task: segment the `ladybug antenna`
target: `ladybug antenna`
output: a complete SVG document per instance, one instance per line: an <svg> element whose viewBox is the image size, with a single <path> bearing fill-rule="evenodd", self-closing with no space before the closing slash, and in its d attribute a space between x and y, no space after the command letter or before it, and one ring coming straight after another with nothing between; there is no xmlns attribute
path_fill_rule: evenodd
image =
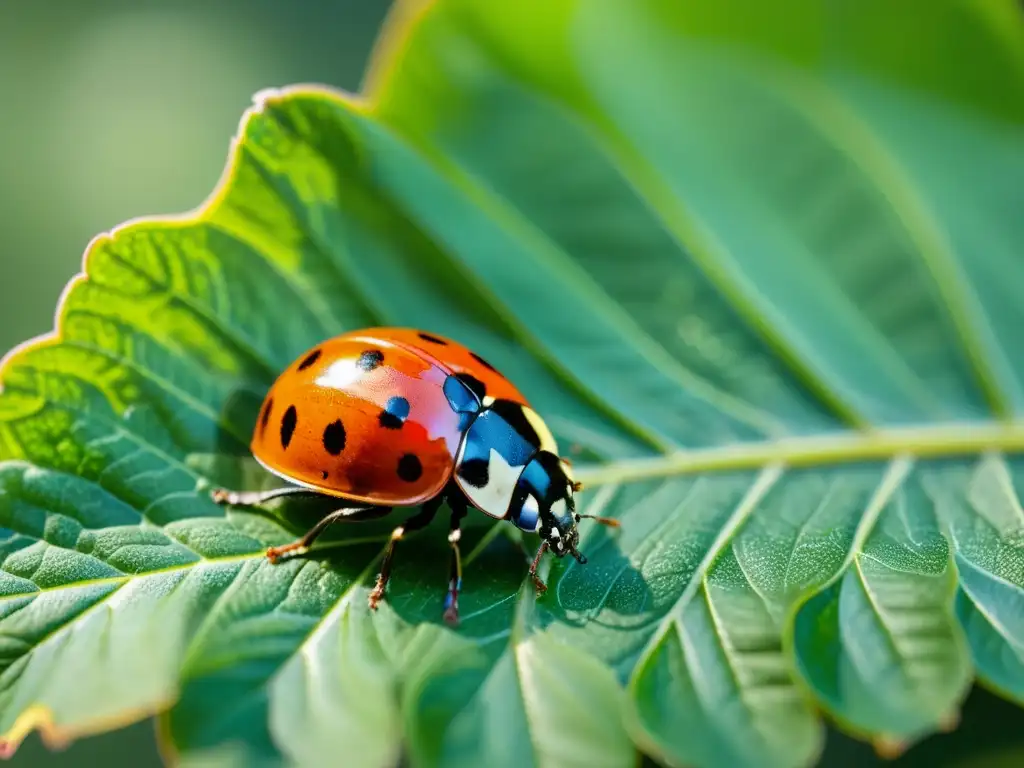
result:
<svg viewBox="0 0 1024 768"><path fill-rule="evenodd" d="M610 527L617 528L621 526L621 524L619 520L612 518L599 516L588 514L582 514L577 517L593 519L600 524Z"/></svg>

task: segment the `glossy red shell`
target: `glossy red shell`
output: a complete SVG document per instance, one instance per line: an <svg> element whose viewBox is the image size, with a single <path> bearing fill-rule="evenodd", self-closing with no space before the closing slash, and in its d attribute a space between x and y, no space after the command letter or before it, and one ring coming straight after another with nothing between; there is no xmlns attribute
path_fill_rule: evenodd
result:
<svg viewBox="0 0 1024 768"><path fill-rule="evenodd" d="M363 333L392 341L417 352L447 371L457 374L467 374L477 379L485 385L487 395L496 399L506 399L525 405L530 405L525 398L510 381L499 372L484 358L463 345L448 338L413 329L395 328L373 328Z"/></svg>
<svg viewBox="0 0 1024 768"><path fill-rule="evenodd" d="M473 352L449 339L411 329L373 328L344 334L324 342L301 356L278 377L264 400L250 445L254 455L267 469L291 481L329 495L378 505L414 505L436 496L450 480L461 437L459 416L450 406L442 388L447 377L456 373L471 376L484 384L488 395L527 403L515 387Z"/></svg>

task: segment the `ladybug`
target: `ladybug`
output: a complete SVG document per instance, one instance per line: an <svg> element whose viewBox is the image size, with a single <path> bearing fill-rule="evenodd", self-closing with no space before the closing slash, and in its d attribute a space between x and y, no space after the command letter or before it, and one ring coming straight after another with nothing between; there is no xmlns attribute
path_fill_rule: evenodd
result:
<svg viewBox="0 0 1024 768"><path fill-rule="evenodd" d="M212 491L215 502L250 507L284 495L321 495L344 500L341 507L322 518L302 538L283 546L269 548L265 554L275 564L283 555L305 551L332 522L381 517L397 506L420 506L420 510L392 531L368 605L375 610L387 588L396 543L406 535L429 524L446 501L451 511L448 540L452 551L444 618L450 625L458 623L458 597L461 587L460 524L470 507L539 535L542 541L528 571L539 593L547 589L536 570L545 551L587 562L578 550L578 521L585 516L614 527L617 520L575 513L574 493L581 490L548 427L515 386L482 357L453 340L414 329L374 328L341 334L307 351L280 375L262 402L250 446L255 459L266 469L292 485L263 492Z"/></svg>

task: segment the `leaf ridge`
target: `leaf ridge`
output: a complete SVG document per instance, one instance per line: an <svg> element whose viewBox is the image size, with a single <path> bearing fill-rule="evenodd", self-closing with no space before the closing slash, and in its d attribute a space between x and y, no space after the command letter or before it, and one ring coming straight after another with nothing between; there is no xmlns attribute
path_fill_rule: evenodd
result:
<svg viewBox="0 0 1024 768"><path fill-rule="evenodd" d="M101 564L114 571L111 578L117 578L117 574L125 574L126 572L106 560L91 553L82 552L75 548L53 543L42 537L37 538L33 535L9 526L11 521L5 521L4 527L18 535L33 539L38 543L42 543L48 548L85 558L93 562ZM47 566L45 549L43 555L30 575L24 575L12 572L3 566L9 557L0 562L0 571L12 577L25 579L36 584L35 578L40 570ZM61 513L52 512L51 514L62 516ZM116 554L116 549L111 555Z"/></svg>
<svg viewBox="0 0 1024 768"><path fill-rule="evenodd" d="M702 580L701 591L716 635L720 640L719 644L726 662L727 667L738 697L746 712L748 723L762 741L762 745L771 742L770 733L765 733L763 724L756 715L758 706L750 701L750 696L756 689L746 684L741 677L738 661L738 656L735 646L725 630L722 618L712 599L706 574ZM760 594L744 573L744 577L751 589L765 605L767 613L769 605ZM782 657L781 646L776 646L765 650L775 655ZM792 676L787 668L786 681L789 688L793 687ZM717 731L718 718L712 719Z"/></svg>
<svg viewBox="0 0 1024 768"><path fill-rule="evenodd" d="M470 175L453 161L440 158L434 153L421 152L420 156L426 159L482 210L487 212L493 221L515 233L520 240L537 245L532 250L545 258L545 262L563 276L566 283L571 284L595 306L604 309L594 314L614 317L618 328L624 337L629 339L654 368L676 382L685 390L719 411L764 434L773 435L787 432L784 425L771 414L744 400L720 389L709 381L691 371L633 321L617 301L611 297L585 272L577 267L558 244L545 233L533 226L511 202L488 186L480 179Z"/></svg>
<svg viewBox="0 0 1024 768"><path fill-rule="evenodd" d="M519 690L519 699L523 704L524 717L528 725L526 730L535 766L543 765L540 759L541 753L535 735L538 726L532 714L532 708L526 705L526 678L530 673L524 671L525 664L522 655L529 652L529 647L528 643L510 639L512 657L516 672L516 679Z"/></svg>
<svg viewBox="0 0 1024 768"><path fill-rule="evenodd" d="M276 260L268 256L266 243L260 242L261 238L248 231L252 226L243 213L244 209L238 206L239 213L234 217L240 220L239 226L232 226L230 219L217 209L212 210L203 221L213 230L233 239L259 255L262 261L279 279L280 283L286 285L297 301L308 307L310 313L319 326L323 335L328 336L336 330L338 322L323 305L322 297L318 292L305 289L296 278L295 273L282 269ZM244 145L235 145L234 154L228 163L232 166L240 162L245 149Z"/></svg>
<svg viewBox="0 0 1024 768"><path fill-rule="evenodd" d="M166 285L153 284L166 303L176 302L202 320L207 327L216 329L235 351L240 353L264 373L267 382L271 381L277 376L277 371L264 354L248 339L223 322L223 318L211 312L210 308L189 295ZM65 317L72 313L90 314L108 321L124 322L123 317L111 318L90 310L69 306L66 302L61 308L61 316ZM120 296L127 302L137 302L139 298L117 290L106 283L95 283ZM129 326L134 328L160 346L167 347L145 328L128 323ZM106 252L121 265L127 265L127 261L116 249L108 248ZM67 343L62 323L57 327L61 340ZM223 289L222 277L217 275L217 289ZM226 300L227 292L221 290L221 296ZM270 263L270 259L264 259L264 263ZM87 280L92 280L91 275L87 275ZM189 269L181 270L187 274ZM153 245L155 251L160 250Z"/></svg>
<svg viewBox="0 0 1024 768"><path fill-rule="evenodd" d="M125 427L125 422L118 422L106 417L102 414L94 411L84 411L77 407L63 402L49 400L48 402L54 407L65 411L88 423L92 421L101 423L109 427L111 433L106 439L124 439L135 445L141 450L148 451L172 467L185 473L199 483L205 480L178 458L168 453L164 449ZM23 368L41 373L50 373L44 368L40 368L31 364L24 364ZM36 394L33 390L18 387L21 391ZM78 379L88 384L93 384L88 379ZM7 423L15 422L19 419L11 419Z"/></svg>
<svg viewBox="0 0 1024 768"><path fill-rule="evenodd" d="M759 474L727 520L719 531L686 588L670 610L671 614L681 617L683 608L689 603L700 588L707 573L722 552L768 492L783 475L784 467L780 462L765 467Z"/></svg>
<svg viewBox="0 0 1024 768"><path fill-rule="evenodd" d="M772 85L813 124L817 124L825 136L872 180L880 195L889 202L896 217L917 246L916 250L934 280L961 343L961 352L969 363L977 383L994 414L1005 420L1013 414L1009 399L1000 388L995 368L1005 371L1009 368L998 346L984 342L993 338L991 328L976 328L974 320L986 318L978 309L978 300L969 283L960 272L948 238L908 171L887 148L883 139L834 88L817 86L792 72L762 66L759 71L764 83ZM994 367L980 351L999 357Z"/></svg>
<svg viewBox="0 0 1024 768"><path fill-rule="evenodd" d="M901 673L910 666L907 659L895 637L888 618L878 602L877 598L869 584L861 566L861 553L854 556L852 564L857 576L857 582L865 596L880 627L889 647L898 660ZM864 661L856 655L848 652L847 656L854 661Z"/></svg>
<svg viewBox="0 0 1024 768"><path fill-rule="evenodd" d="M844 399L815 372L815 366L808 364L783 334L775 331L779 324L768 322L765 311L748 298L752 288L743 286L740 281L729 277L728 270L717 265L715 260L725 262L727 250L720 244L708 226L695 211L680 204L675 195L634 144L615 125L574 108L575 113L604 140L594 143L605 148L606 155L683 251L693 257L693 262L718 289L721 295L744 320L748 328L771 345L820 403L843 422L854 428L866 428L871 422L855 405Z"/></svg>
<svg viewBox="0 0 1024 768"><path fill-rule="evenodd" d="M269 689L279 677L290 662L297 660L305 666L305 653L310 644L316 641L319 636L349 603L353 594L362 587L364 581L372 572L380 556L371 560L367 565L337 597L331 605L315 623L300 644L288 653L287 657L250 692ZM208 612L202 623L193 634L193 639L186 652L187 658L200 650L200 641L207 630L218 618L214 605ZM237 712L246 709L251 703L247 697L234 702L231 706L219 709L218 714L222 720L227 720ZM217 604L225 603L229 598L229 594L240 587L236 576L230 588L224 591L217 599ZM350 540L336 543L332 548L364 542ZM289 590L293 587L301 569L292 574L292 580ZM319 568L314 562L303 564L302 568ZM263 550L253 555L245 556L251 559L255 557L262 558L264 554ZM161 717L165 722L171 713L165 712ZM322 550L329 547L318 547ZM381 536L374 539L381 540Z"/></svg>
<svg viewBox="0 0 1024 768"><path fill-rule="evenodd" d="M676 204L675 195L660 181L661 175L652 169L632 142L608 120L594 114L594 110L570 103L569 99L553 90L546 81L540 80L530 85L581 118L582 123L592 128L608 142L603 144L608 156L641 197L648 202L650 210L658 214L666 228L684 248L691 246L688 250L705 273L747 321L749 327L762 334L768 333L770 341L783 359L801 375L811 391L838 416L854 427L865 427L869 422L848 403L842 401L836 394L833 387L826 386L814 375L811 367L804 364L791 346L785 343L781 335L772 333L772 324L764 322L764 318L750 313L750 308L737 299L742 290L723 283L724 270L715 269L713 249L707 246L695 232L681 231L678 222L694 221L695 214ZM920 400L929 402L933 400L931 392L898 354L887 355L888 362L902 369L917 384L914 388ZM490 59L499 65L505 75L521 83L510 61L492 46L486 52ZM640 171L660 193L648 194L649 190L630 169ZM758 60L753 63L760 75L769 69L764 61ZM887 348L891 346L886 338L877 334L872 326L870 330ZM655 201L667 200L670 213ZM609 145L619 148L619 153L611 152ZM853 316L861 321L862 314L854 311ZM632 165L623 156L634 159ZM968 354L973 354L973 348L968 348ZM900 376L900 380L907 380L907 376ZM687 230L698 230L694 225Z"/></svg>
<svg viewBox="0 0 1024 768"><path fill-rule="evenodd" d="M729 280L725 270L714 268L715 254L721 255L723 251L712 246L700 234L701 227L695 212L677 203L675 196L631 141L615 125L553 89L544 81L528 82L518 74L509 58L492 45L485 52L491 62L497 65L505 76L546 99L577 119L579 125L598 139L594 144L644 203L684 252L692 256L694 263L717 288L727 303L743 317L748 329L761 338L765 337L790 367L803 377L804 384L831 413L850 426L861 428L868 426L870 420L815 375L811 366L804 365L796 352L781 335L773 333L772 324L767 322L763 311L757 313L754 302L744 300L746 291L734 280ZM719 390L720 394L759 410L740 398ZM784 425L777 422L771 433L787 432ZM770 422L777 420L774 415L765 413ZM698 377L704 383L716 390L714 385Z"/></svg>
<svg viewBox="0 0 1024 768"><path fill-rule="evenodd" d="M663 640L672 626L677 627L677 632L684 633L683 611L703 584L704 577L722 551L762 499L783 474L783 467L780 463L763 468L723 525L692 575L686 587L661 620L657 629L644 645L631 677L630 686L634 685L638 674Z"/></svg>
<svg viewBox="0 0 1024 768"><path fill-rule="evenodd" d="M352 268L348 248L344 246L335 252L312 230L302 211L297 209L281 190L281 185L260 155L248 146L248 154L253 161L253 165L268 188L274 191L280 201L291 211L300 230L321 258L321 262L331 269L350 290L362 309L375 325L386 325L386 315L367 293ZM260 105L264 119L273 119L279 127L320 155L318 149L293 130L291 126L271 113L266 107L273 105L270 99L264 99ZM333 257L336 252L341 260Z"/></svg>
<svg viewBox="0 0 1024 768"><path fill-rule="evenodd" d="M26 650L15 658L20 659L33 652L53 638L73 626L87 616L107 605L108 601L129 582L126 578L122 583L118 584L110 591L102 596L94 603L83 610L66 623L56 626L32 644L27 644ZM13 663L6 668L5 672L13 667ZM20 669L13 677L17 678L20 674ZM0 674L0 682L6 675ZM8 599L6 595L0 601Z"/></svg>
<svg viewBox="0 0 1024 768"><path fill-rule="evenodd" d="M879 518L891 499L909 475L914 463L913 459L908 456L901 456L894 459L889 465L856 528L843 571L847 569L859 555L863 554L863 549Z"/></svg>
<svg viewBox="0 0 1024 768"><path fill-rule="evenodd" d="M249 437L241 434L228 422L204 402L171 381L153 371L152 369L139 364L132 358L114 353L101 347L76 340L63 340L63 344L75 348L106 358L131 370L139 376L206 418L219 429L236 440L239 446L248 448ZM204 374L207 369L202 369Z"/></svg>
<svg viewBox="0 0 1024 768"><path fill-rule="evenodd" d="M715 268L715 258L724 261L727 257L727 250L710 246L693 247L692 242L701 240L699 235L688 236L679 232L681 221L693 220L692 229L699 230L701 223L695 212L683 209L659 172L653 169L629 139L617 128L609 126L604 135L614 145L618 145L620 153L632 158L632 162L615 155L611 156L633 187L650 205L680 244L689 248L697 263L730 301L732 306L746 319L749 326L757 332L767 336L767 340L822 404L851 427L862 429L869 427L872 421L836 393L836 388L814 373L814 366L773 328L781 323L765 322L764 311L751 312L757 302L740 300L755 292L752 287L745 291L733 280L734 285L728 287L725 269ZM878 341L889 352L884 356L893 376L911 387L919 400L928 403L935 414L939 414L934 396L901 356L891 348L891 344L843 295L848 317ZM638 180L637 173L647 178L646 182ZM712 232L707 238L715 239Z"/></svg>
<svg viewBox="0 0 1024 768"><path fill-rule="evenodd" d="M380 191L409 225L422 234L435 246L436 253L444 258L446 267L456 272L477 291L478 295L486 305L506 309L500 316L502 325L524 349L528 350L560 380L567 383L581 396L623 427L661 453L674 447L648 428L621 413L607 398L582 381L539 341L512 313L501 299L458 259L438 244L435 238L427 234L409 211L392 196ZM329 89L317 88L316 93L337 104L344 116L346 109L357 115L363 111L361 104L345 94ZM310 89L291 87L263 100L267 104L284 100L289 93L310 94ZM425 160L422 151L408 142L403 142L403 146L414 152L421 160ZM313 151L320 151L313 144L307 144ZM292 129L288 126L284 126L287 131ZM295 138L302 140L296 133Z"/></svg>
<svg viewBox="0 0 1024 768"><path fill-rule="evenodd" d="M790 578L797 553L811 525L820 513L824 511L837 490L837 483L831 482L827 491L822 496L815 508L802 522L793 541L782 580L783 587L787 589L791 586ZM742 558L737 558L740 568L744 569ZM753 583L748 577L748 581L753 589ZM769 604L767 600L764 601Z"/></svg>
<svg viewBox="0 0 1024 768"><path fill-rule="evenodd" d="M68 583L51 587L43 587L27 592L0 595L0 606L8 601L20 598L33 597L47 593L123 581L129 581L183 571L198 567L212 567L222 564L248 561L265 557L265 548L249 552L205 558L202 559L137 573L128 573L123 576L113 576ZM377 536L352 538L327 542L316 547L318 552L340 549L369 543L384 542L387 538L386 534Z"/></svg>
<svg viewBox="0 0 1024 768"><path fill-rule="evenodd" d="M989 451L982 457L980 469L988 469L999 488L1004 494L1011 507L1015 525L1012 529L1007 530L1001 526L995 525L991 515L987 514L980 503L969 494L968 502L971 506L982 518L992 522L1001 536L1011 535L1024 528L1024 511L1013 483L1003 454Z"/></svg>
<svg viewBox="0 0 1024 768"><path fill-rule="evenodd" d="M1008 629L1002 621L992 614L982 602L977 598L968 585L961 581L957 585L971 601L976 610L984 617L990 626L998 632L1009 645L1017 650L1019 656L1024 657L1024 643L1014 636L1013 632ZM986 576L1001 583L1005 586L1016 591L1020 602L1024 604L1024 589L1017 585L985 570ZM970 567L978 568L971 562Z"/></svg>
<svg viewBox="0 0 1024 768"><path fill-rule="evenodd" d="M757 583L756 579L752 578L749 566L746 562L747 558L741 556L736 548L735 538L729 545L736 566L750 590L762 602L766 612L772 619L773 624L777 626L776 615L773 611L775 604ZM794 544L789 563L790 566L796 548ZM788 581L783 580L782 585L788 588ZM705 575L705 580L710 573ZM707 583L703 587L707 589ZM787 576L789 571L787 567Z"/></svg>
<svg viewBox="0 0 1024 768"><path fill-rule="evenodd" d="M173 491L148 502L145 508L141 509L129 499L122 496L102 483L100 477L120 462L134 458L138 453L124 455L105 467L99 478L90 482L120 501L139 515L140 519L149 523L158 529L170 540L200 560L206 560L203 556L166 530L166 526L160 524L150 519L147 513L153 507L183 492ZM179 466L168 466L160 470L153 470L150 472L177 471L190 471L185 464L179 464ZM126 438L131 433L123 430L118 436L110 435L115 439ZM142 473L133 479L137 479L147 473ZM59 469L54 469L55 473L64 471ZM146 448L140 448L138 452L142 452ZM198 485L199 477L195 475ZM151 447L146 442L144 446ZM0 601L5 599L0 595ZM53 514L62 514L57 511ZM1 465L8 462L0 462Z"/></svg>

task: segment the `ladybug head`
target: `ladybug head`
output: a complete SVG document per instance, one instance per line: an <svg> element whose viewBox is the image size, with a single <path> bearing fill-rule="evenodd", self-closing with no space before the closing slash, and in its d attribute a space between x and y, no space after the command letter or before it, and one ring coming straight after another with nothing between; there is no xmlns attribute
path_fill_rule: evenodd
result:
<svg viewBox="0 0 1024 768"><path fill-rule="evenodd" d="M518 481L509 510L509 519L523 530L538 532L546 548L559 558L568 554L584 565L588 560L578 549L579 539L578 522L583 518L591 518L604 525L618 526L617 520L591 515L577 513L574 494L582 490L583 485L573 479L569 463L552 452L544 450L537 452L526 466Z"/></svg>
<svg viewBox="0 0 1024 768"><path fill-rule="evenodd" d="M542 504L538 531L552 553L559 557L570 554L583 564L587 559L578 551L579 535L577 523L581 516L576 513L574 494L583 487L572 478L569 465L551 452L541 451L533 460L543 467L546 482L546 486Z"/></svg>
<svg viewBox="0 0 1024 768"><path fill-rule="evenodd" d="M591 514L580 514L576 512L574 494L582 490L584 486L573 479L568 462L549 453L547 456L553 458L544 462L547 475L550 481L548 498L548 514L541 514L539 531L548 549L558 557L570 554L581 564L587 564L587 558L578 550L579 538L578 524L582 518L588 518L608 527L616 528L620 525L618 520ZM545 452L541 452L542 459Z"/></svg>

